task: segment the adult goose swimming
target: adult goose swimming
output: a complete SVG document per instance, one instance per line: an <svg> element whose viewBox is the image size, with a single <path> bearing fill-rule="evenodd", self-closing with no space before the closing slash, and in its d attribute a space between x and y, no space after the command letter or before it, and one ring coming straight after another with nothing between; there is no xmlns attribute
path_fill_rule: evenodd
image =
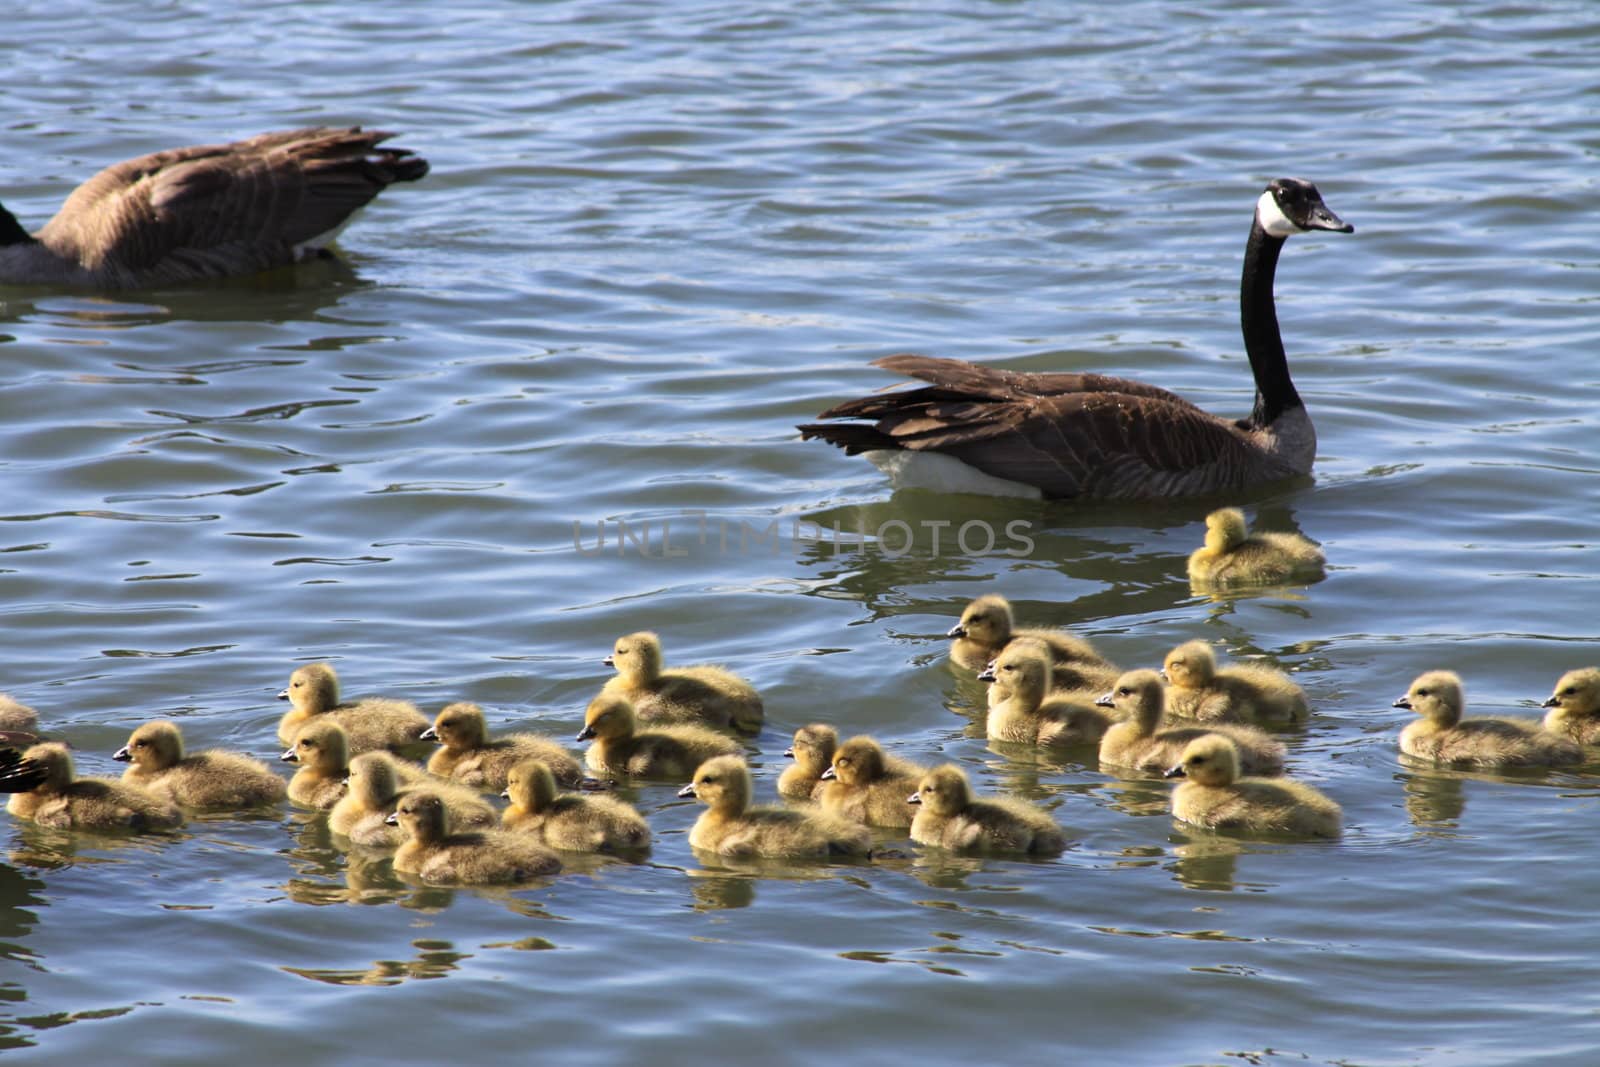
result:
<svg viewBox="0 0 1600 1067"><path fill-rule="evenodd" d="M333 239L354 214L393 182L420 180L430 167L407 149L377 147L393 134L359 128L315 127L266 133L241 141L159 151L111 166L78 187L44 228L30 236L10 213L0 206L0 284L41 284L106 289L120 289L253 273L311 258Z"/></svg>
<svg viewBox="0 0 1600 1067"><path fill-rule="evenodd" d="M902 486L1005 495L1091 500L1156 499L1243 489L1310 472L1315 454L1315 430L1291 379L1275 313L1272 284L1279 255L1287 237L1316 230L1349 233L1355 229L1329 210L1313 182L1279 177L1258 197L1245 254L1241 292L1242 331L1256 386L1255 407L1247 418L1232 421L1206 412L1171 392L1145 383L1098 374L1012 372L959 360L900 354L875 361L874 365L930 383L925 387L882 393L836 405L818 418L865 421L801 425L802 438L820 438L853 454L863 453Z"/></svg>

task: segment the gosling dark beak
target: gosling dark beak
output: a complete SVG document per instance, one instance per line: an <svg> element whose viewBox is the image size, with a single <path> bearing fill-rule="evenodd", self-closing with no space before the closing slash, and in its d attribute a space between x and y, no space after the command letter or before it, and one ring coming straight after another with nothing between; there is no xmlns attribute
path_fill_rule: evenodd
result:
<svg viewBox="0 0 1600 1067"><path fill-rule="evenodd" d="M596 732L592 725L585 725L575 737L575 740L580 742L590 740L596 737Z"/></svg>
<svg viewBox="0 0 1600 1067"><path fill-rule="evenodd" d="M952 638L963 638L967 636L967 629L959 623L950 628L947 632L946 636Z"/></svg>
<svg viewBox="0 0 1600 1067"><path fill-rule="evenodd" d="M1404 709L1413 709L1413 705L1408 695L1404 695L1393 702L1392 707Z"/></svg>
<svg viewBox="0 0 1600 1067"><path fill-rule="evenodd" d="M1553 695L1543 702L1540 706L1544 708L1554 708L1559 706L1559 698Z"/></svg>
<svg viewBox="0 0 1600 1067"><path fill-rule="evenodd" d="M396 811L389 814L384 821L387 825L399 825L398 812Z"/></svg>
<svg viewBox="0 0 1600 1067"><path fill-rule="evenodd" d="M123 746L114 753L112 758L117 761L128 762L132 760L131 752L129 746Z"/></svg>
<svg viewBox="0 0 1600 1067"><path fill-rule="evenodd" d="M506 799L510 799L510 794L509 787L500 793L501 798Z"/></svg>
<svg viewBox="0 0 1600 1067"><path fill-rule="evenodd" d="M911 794L907 799L907 803L912 804L921 804L922 802L920 796L920 790Z"/></svg>
<svg viewBox="0 0 1600 1067"><path fill-rule="evenodd" d="M279 692L276 696L277 699L286 701L290 699L290 693L288 687Z"/></svg>
<svg viewBox="0 0 1600 1067"><path fill-rule="evenodd" d="M611 667L615 667L614 657L609 655L604 658L602 662L604 666Z"/></svg>
<svg viewBox="0 0 1600 1067"><path fill-rule="evenodd" d="M977 676L977 680L981 682L992 683L996 681L996 676L994 664L990 662Z"/></svg>
<svg viewBox="0 0 1600 1067"><path fill-rule="evenodd" d="M1181 764L1166 770L1163 775L1164 778L1182 778L1187 777L1186 772Z"/></svg>
<svg viewBox="0 0 1600 1067"><path fill-rule="evenodd" d="M419 740L430 741L438 741L438 735L436 729L431 726L421 732L419 736Z"/></svg>
<svg viewBox="0 0 1600 1067"><path fill-rule="evenodd" d="M340 784L347 788L350 783L350 779L348 775L342 779Z"/></svg>
<svg viewBox="0 0 1600 1067"><path fill-rule="evenodd" d="M786 757L792 759L797 758L793 747L786 748L782 754Z"/></svg>
<svg viewBox="0 0 1600 1067"><path fill-rule="evenodd" d="M827 780L829 781L836 780L836 775L832 766L830 766L819 775L819 780Z"/></svg>
<svg viewBox="0 0 1600 1067"><path fill-rule="evenodd" d="M300 762L294 748L291 747L280 756L280 761L291 762Z"/></svg>
<svg viewBox="0 0 1600 1067"><path fill-rule="evenodd" d="M1114 694L1109 692L1097 698L1094 702L1096 706L1103 707L1114 707Z"/></svg>
<svg viewBox="0 0 1600 1067"><path fill-rule="evenodd" d="M1163 667L1157 671L1157 672L1164 682L1170 682L1170 678L1165 667Z"/></svg>
<svg viewBox="0 0 1600 1067"><path fill-rule="evenodd" d="M679 789L676 795L681 798L692 798L698 795L693 784L691 783Z"/></svg>

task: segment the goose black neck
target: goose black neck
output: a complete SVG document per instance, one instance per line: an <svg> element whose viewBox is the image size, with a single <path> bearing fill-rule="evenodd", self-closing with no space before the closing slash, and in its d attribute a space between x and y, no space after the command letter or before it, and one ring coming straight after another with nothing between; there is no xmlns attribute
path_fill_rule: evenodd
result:
<svg viewBox="0 0 1600 1067"><path fill-rule="evenodd" d="M0 247L19 244L33 243L34 239L21 226L12 214L0 205Z"/></svg>
<svg viewBox="0 0 1600 1067"><path fill-rule="evenodd" d="M1241 285L1241 320L1245 346L1257 387L1254 408L1248 422L1257 427L1269 426L1285 411L1303 404L1292 382L1276 316L1273 289L1276 266L1285 238L1269 235L1258 221L1254 221L1248 238Z"/></svg>

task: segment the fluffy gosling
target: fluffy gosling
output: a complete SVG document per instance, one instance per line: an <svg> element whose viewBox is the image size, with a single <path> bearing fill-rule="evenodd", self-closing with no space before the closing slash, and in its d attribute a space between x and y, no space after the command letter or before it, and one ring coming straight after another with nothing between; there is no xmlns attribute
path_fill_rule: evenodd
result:
<svg viewBox="0 0 1600 1067"><path fill-rule="evenodd" d="M744 679L720 667L702 665L685 668L665 669L660 639L654 632L642 631L620 637L603 663L619 672L602 689L600 696L625 698L634 704L638 717L656 724L695 724L757 733L764 720L764 704L758 692Z"/></svg>
<svg viewBox="0 0 1600 1067"><path fill-rule="evenodd" d="M639 726L634 706L627 699L602 693L592 701L586 710L584 727L576 737L578 741L593 740L586 754L587 766L599 773L619 773L637 777L682 781L693 776L696 767L716 755L741 755L744 748L736 741L709 728L688 724Z"/></svg>
<svg viewBox="0 0 1600 1067"><path fill-rule="evenodd" d="M870 835L865 827L824 812L750 805L753 788L748 766L741 757L729 755L712 758L697 767L692 782L679 791L679 797L696 797L708 805L692 827L688 841L693 848L731 857L786 857L864 856L870 853Z"/></svg>
<svg viewBox="0 0 1600 1067"><path fill-rule="evenodd" d="M287 795L290 800L303 806L325 810L333 807L344 793L349 761L348 741L344 729L334 719L315 720L300 728L292 744L279 758L300 765L288 784Z"/></svg>
<svg viewBox="0 0 1600 1067"><path fill-rule="evenodd" d="M169 721L159 720L145 723L132 732L126 745L114 753L113 759L131 764L123 774L123 783L138 786L182 806L204 810L234 810L279 803L286 797L286 782L262 762L240 754L216 750L187 755L179 726Z"/></svg>
<svg viewBox="0 0 1600 1067"><path fill-rule="evenodd" d="M1303 690L1280 671L1265 666L1238 664L1218 670L1213 650L1203 641L1195 640L1177 646L1166 657L1163 672L1169 683L1166 699L1166 711L1173 716L1211 722L1268 721L1299 723L1309 716L1309 707Z"/></svg>
<svg viewBox="0 0 1600 1067"><path fill-rule="evenodd" d="M0 734L12 734L36 736L38 732L38 713L31 707L15 700L7 695L0 693Z"/></svg>
<svg viewBox="0 0 1600 1067"><path fill-rule="evenodd" d="M497 831L452 832L446 805L440 796L425 789L403 795L387 821L401 828L406 838L395 854L393 865L396 871L414 873L427 883L456 885L514 883L561 872L561 859L531 837Z"/></svg>
<svg viewBox="0 0 1600 1067"><path fill-rule="evenodd" d="M576 788L583 780L582 767L574 756L551 738L531 733L515 733L490 741L485 715L477 704L458 702L446 706L438 714L433 723L422 735L422 739L436 741L441 747L431 755L427 765L429 772L443 778L495 793L503 790L511 767L527 758L544 760L562 785Z"/></svg>
<svg viewBox="0 0 1600 1067"><path fill-rule="evenodd" d="M1250 833L1279 833L1300 836L1337 837L1342 829L1342 811L1335 802L1309 785L1286 778L1240 778L1239 753L1231 738L1212 733L1188 743L1178 764L1166 771L1165 777L1186 779L1172 794L1172 813L1179 820L1210 829L1234 830Z"/></svg>
<svg viewBox="0 0 1600 1067"><path fill-rule="evenodd" d="M1179 762L1188 743L1209 734L1220 734L1231 739L1237 748L1243 773L1254 775L1280 775L1286 753L1283 745L1255 727L1226 724L1162 728L1166 695L1160 675L1151 670L1130 671L1120 677L1112 691L1097 702L1114 708L1122 720L1111 726L1101 740L1099 757L1102 764L1160 773Z"/></svg>
<svg viewBox="0 0 1600 1067"><path fill-rule="evenodd" d="M440 796L449 811L451 825L470 829L491 828L499 817L493 806L476 792L467 788L425 778L410 764L403 764L388 752L369 752L349 760L345 781L346 790L329 812L329 827L333 832L347 837L356 844L376 848L395 848L403 843L403 832L396 826L388 825L387 819L404 793L424 788Z"/></svg>
<svg viewBox="0 0 1600 1067"><path fill-rule="evenodd" d="M906 799L908 793L915 790L927 768L887 754L872 737L857 736L840 745L828 769L822 774L823 788L817 796L823 810L858 823L899 828L910 827L917 810Z"/></svg>
<svg viewBox="0 0 1600 1067"><path fill-rule="evenodd" d="M1087 699L1076 698L1068 693L1051 693L1051 665L1047 648L1042 642L1029 639L1013 639L979 678L1005 688L1007 696L998 703L990 705L986 721L987 734L991 739L1013 743L1060 747L1098 743L1114 720Z"/></svg>
<svg viewBox="0 0 1600 1067"><path fill-rule="evenodd" d="M1544 729L1568 738L1582 745L1600 745L1600 668L1590 667L1569 671L1557 682L1553 694L1541 705L1549 709L1543 721Z"/></svg>
<svg viewBox="0 0 1600 1067"><path fill-rule="evenodd" d="M1042 641L1048 648L1054 671L1052 688L1104 690L1120 672L1086 640L1054 628L1016 628L1012 608L1003 596L989 593L970 602L956 625L946 634L953 639L949 654L958 665L980 672L1015 639L1026 638Z"/></svg>
<svg viewBox="0 0 1600 1067"><path fill-rule="evenodd" d="M1189 555L1187 568L1190 581L1198 585L1219 584L1280 584L1294 580L1315 581L1324 578L1325 557L1321 549L1301 534L1277 532L1247 533L1245 516L1238 508L1225 508L1211 512L1206 518L1207 529L1203 546Z"/></svg>
<svg viewBox="0 0 1600 1067"><path fill-rule="evenodd" d="M650 846L651 834L645 819L630 805L610 795L558 794L555 780L547 764L530 758L519 763L511 769L503 796L511 802L502 814L502 827L507 830L531 834L552 848L574 851L597 852L635 851Z"/></svg>
<svg viewBox="0 0 1600 1067"><path fill-rule="evenodd" d="M22 765L31 767L41 779L30 791L12 793L6 810L15 817L30 819L45 827L64 829L155 831L179 827L185 820L178 806L137 786L102 778L77 778L70 751L61 743L43 743L32 746L22 754Z"/></svg>
<svg viewBox="0 0 1600 1067"><path fill-rule="evenodd" d="M909 830L912 841L962 852L1011 852L1055 856L1065 848L1064 834L1049 814L1034 806L1011 798L978 799L972 796L970 784L964 772L953 763L934 768L923 776L908 802L920 806Z"/></svg>
<svg viewBox="0 0 1600 1067"><path fill-rule="evenodd" d="M292 672L288 686L278 694L278 699L290 701L291 709L280 720L277 733L281 743L292 744L300 728L317 716L328 716L344 728L351 755L382 749L402 749L417 744L430 723L415 705L408 701L390 698L372 697L341 703L339 678L332 665L325 663L304 664Z"/></svg>
<svg viewBox="0 0 1600 1067"><path fill-rule="evenodd" d="M1435 763L1498 767L1513 766L1562 766L1583 762L1582 748L1570 738L1542 729L1532 721L1492 718L1463 719L1464 695L1460 678L1450 671L1431 671L1419 676L1393 706L1414 711L1420 718L1404 727L1399 738L1399 749L1408 756Z"/></svg>
<svg viewBox="0 0 1600 1067"><path fill-rule="evenodd" d="M784 756L796 762L783 771L777 782L777 795L791 799L817 799L823 790L822 774L831 766L838 743L838 736L834 728L825 724L813 723L802 727L794 733L792 746L784 751Z"/></svg>

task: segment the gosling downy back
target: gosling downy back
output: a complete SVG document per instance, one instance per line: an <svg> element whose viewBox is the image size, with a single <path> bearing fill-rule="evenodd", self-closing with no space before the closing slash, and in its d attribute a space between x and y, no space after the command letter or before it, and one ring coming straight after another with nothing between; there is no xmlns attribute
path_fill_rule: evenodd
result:
<svg viewBox="0 0 1600 1067"><path fill-rule="evenodd" d="M528 759L511 768L503 795L510 803L501 815L504 829L532 834L550 847L569 851L604 852L636 851L650 846L651 835L645 819L631 806L610 795L559 794L549 767L540 760Z"/></svg>
<svg viewBox="0 0 1600 1067"><path fill-rule="evenodd" d="M726 856L790 858L840 856L864 856L870 853L870 836L865 828L816 809L802 810L750 805L753 788L748 766L740 756L717 756L697 767L691 783L678 792L680 797L696 797L709 806L690 830L689 842L692 847Z"/></svg>
<svg viewBox="0 0 1600 1067"><path fill-rule="evenodd" d="M705 727L688 724L640 724L632 703L625 698L602 691L586 708L585 725L577 736L578 741L593 740L586 754L587 765L598 773L618 773L638 777L681 781L692 776L696 767L705 761L719 755L740 755L744 748L732 738Z"/></svg>
<svg viewBox="0 0 1600 1067"><path fill-rule="evenodd" d="M442 798L431 791L418 790L402 796L389 820L400 827L407 838L395 854L394 870L417 874L424 882L453 885L515 883L558 873L563 868L559 857L529 836L492 831L454 832L449 823L448 810Z"/></svg>
<svg viewBox="0 0 1600 1067"><path fill-rule="evenodd" d="M1010 798L975 799L965 773L954 764L945 764L926 772L908 802L920 806L909 830L913 842L964 852L1011 852L1053 856L1065 849L1065 835L1049 814L1034 806Z"/></svg>
<svg viewBox="0 0 1600 1067"><path fill-rule="evenodd" d="M604 662L619 673L602 688L601 696L622 697L632 702L641 720L663 724L695 724L757 733L764 720L764 703L751 683L723 668L706 665L673 669L665 668L660 637L652 631L641 631L618 638Z"/></svg>
<svg viewBox="0 0 1600 1067"><path fill-rule="evenodd" d="M207 810L236 810L281 802L286 796L286 782L263 763L241 754L214 750L187 756L180 728L170 721L158 720L143 724L132 732L126 745L114 754L113 759L132 764L124 773L123 782L144 788L184 807Z"/></svg>
<svg viewBox="0 0 1600 1067"><path fill-rule="evenodd" d="M278 694L278 699L291 702L291 710L281 718L278 727L279 740L286 744L292 743L301 726L319 716L326 716L339 723L346 733L347 745L352 755L382 749L403 750L417 745L429 722L412 702L395 698L371 697L341 702L339 677L333 666L327 663L304 664L292 672L288 686Z"/></svg>
<svg viewBox="0 0 1600 1067"><path fill-rule="evenodd" d="M108 167L75 189L54 217L34 235L28 235L11 214L0 207L0 283L64 285L101 289L119 289L248 274L297 262L320 252L359 210L390 184L418 180L428 172L428 162L403 148L378 148L392 133L350 128L315 127L261 134L245 140L159 151Z"/></svg>
<svg viewBox="0 0 1600 1067"><path fill-rule="evenodd" d="M1315 581L1324 577L1325 556L1318 546L1298 533L1270 532L1248 533L1243 512L1234 507L1214 511L1206 517L1207 530L1203 546L1189 556L1187 568L1190 581L1201 586L1213 584L1276 584L1292 580Z"/></svg>
<svg viewBox="0 0 1600 1067"><path fill-rule="evenodd" d="M575 788L583 779L582 769L577 759L553 739L533 733L513 733L491 740L484 712L478 705L468 702L456 702L444 707L421 737L437 742L441 747L429 758L428 767L431 774L493 793L503 790L511 767L526 759L540 759L546 763L561 784Z"/></svg>
<svg viewBox="0 0 1600 1067"><path fill-rule="evenodd" d="M1161 677L1152 670L1129 671L1119 678L1112 691L1097 702L1114 708L1122 719L1107 730L1101 741L1099 757L1102 764L1160 773L1179 762L1188 743L1212 733L1225 735L1235 743L1244 773L1255 775L1281 774L1286 753L1283 745L1258 729L1244 725L1212 724L1205 726L1163 726L1165 693Z"/></svg>
<svg viewBox="0 0 1600 1067"><path fill-rule="evenodd" d="M1062 689L1101 688L1116 676L1116 670L1088 641L1058 629L1033 627L1017 629L1011 604L999 594L986 594L971 601L964 610L959 622L946 634L952 639L950 654L955 663L980 672L1014 640L1026 639L1043 642L1053 665L1052 687Z"/></svg>
<svg viewBox="0 0 1600 1067"><path fill-rule="evenodd" d="M1209 723L1251 721L1305 722L1309 715L1309 707L1304 692L1281 671L1259 664L1236 664L1219 670L1213 651L1205 641L1195 640L1177 646L1166 656L1163 672L1169 683L1165 706L1170 715Z"/></svg>
<svg viewBox="0 0 1600 1067"><path fill-rule="evenodd" d="M1179 763L1167 771L1165 776L1186 778L1172 794L1172 812L1179 820L1212 829L1336 838L1342 831L1342 811L1334 801L1308 785L1288 778L1249 778L1240 776L1238 751L1231 740L1217 733L1196 739L1186 747Z"/></svg>

